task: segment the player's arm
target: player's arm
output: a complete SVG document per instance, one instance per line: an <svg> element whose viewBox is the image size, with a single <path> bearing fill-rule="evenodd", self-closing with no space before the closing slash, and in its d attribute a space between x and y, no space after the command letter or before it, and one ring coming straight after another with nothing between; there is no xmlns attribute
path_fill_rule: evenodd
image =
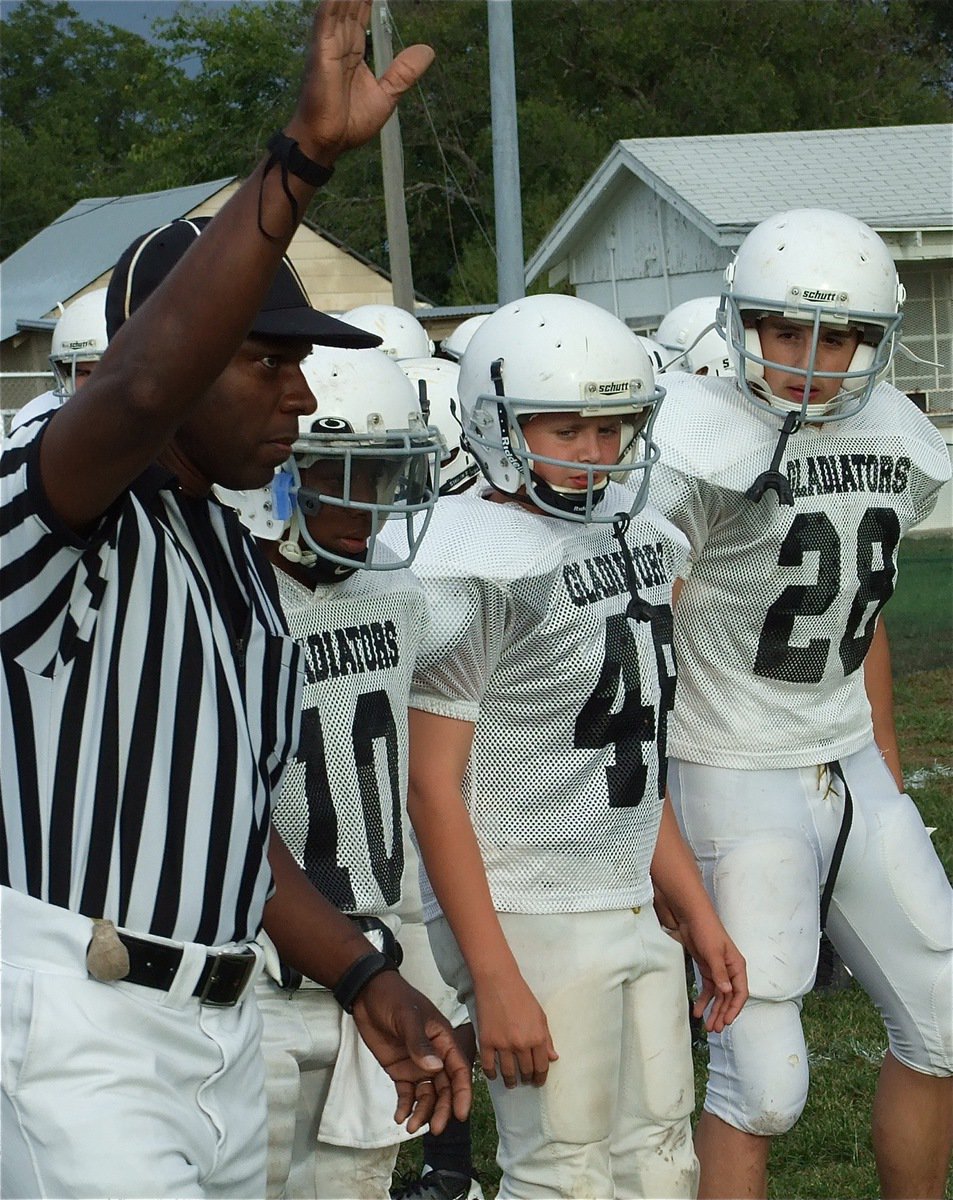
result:
<svg viewBox="0 0 953 1200"><path fill-rule="evenodd" d="M503 933L492 900L478 843L460 790L472 746L474 724L411 708L408 810L430 883L452 930L473 980L478 1011L479 1045L482 1068L487 1077L496 1078L497 1065L507 1087L514 1087L520 1081L543 1085L551 1062L557 1058L544 1012L524 980Z"/></svg>
<svg viewBox="0 0 953 1200"><path fill-rule="evenodd" d="M863 666L865 687L871 710L875 742L900 791L905 790L897 735L895 726L892 669L887 631L882 616L878 620L872 641Z"/></svg>
<svg viewBox="0 0 953 1200"><path fill-rule="evenodd" d="M282 255L315 190L290 172L285 182L297 205L296 220L277 167L264 176L263 161L139 310L120 328L90 381L51 420L42 440L40 463L43 485L53 509L67 525L79 531L98 518L156 456L233 357L260 307ZM366 142L378 132L392 112L399 96L415 83L434 57L429 47L413 46L399 54L379 81L364 62L365 32L370 20L371 0L326 0L316 11L304 77L295 111L285 130L312 160L330 168L341 154Z"/></svg>
<svg viewBox="0 0 953 1200"><path fill-rule="evenodd" d="M670 799L666 794L651 872L653 880L660 890L675 934L692 956L701 971L702 990L693 1007L694 1015L700 1017L708 1007L705 1024L710 1031L719 1032L738 1015L748 995L745 960L725 931L706 892L693 857L679 830Z"/></svg>
<svg viewBox="0 0 953 1200"><path fill-rule="evenodd" d="M396 971L387 970L373 976L358 994L352 1013L361 1036L394 1081L399 1095L395 1121L410 1119L407 1127L412 1133L429 1122L433 1132L440 1133L452 1113L461 1121L468 1115L471 1097L471 1069L459 1049L450 1025L428 999L402 979ZM276 888L265 907L264 927L283 961L325 986L332 987L356 961L375 950L356 925L330 904L309 881L272 826L268 857Z"/></svg>

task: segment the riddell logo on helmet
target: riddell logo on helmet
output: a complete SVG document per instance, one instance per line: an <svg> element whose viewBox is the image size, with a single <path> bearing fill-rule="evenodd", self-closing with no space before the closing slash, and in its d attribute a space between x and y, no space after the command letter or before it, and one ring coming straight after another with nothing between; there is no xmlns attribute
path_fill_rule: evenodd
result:
<svg viewBox="0 0 953 1200"><path fill-rule="evenodd" d="M838 294L830 291L824 291L812 289L804 289L802 294L805 301L822 303L835 301Z"/></svg>

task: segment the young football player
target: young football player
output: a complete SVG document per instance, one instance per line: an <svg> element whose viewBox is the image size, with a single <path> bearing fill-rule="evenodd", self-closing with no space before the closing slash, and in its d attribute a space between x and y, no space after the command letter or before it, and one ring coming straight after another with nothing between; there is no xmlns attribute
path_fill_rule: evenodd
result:
<svg viewBox="0 0 953 1200"><path fill-rule="evenodd" d="M51 343L50 364L53 370L55 384L54 388L34 398L16 412L11 423L11 433L26 424L39 419L58 407L88 381L106 349L108 342L105 311L106 288L92 291L78 298L66 307L54 327Z"/></svg>
<svg viewBox="0 0 953 1200"><path fill-rule="evenodd" d="M674 307L662 320L654 337L666 351L665 372L686 371L697 374L731 375L731 364L722 332L717 328L716 317L720 297L716 296L705 296L686 301Z"/></svg>
<svg viewBox="0 0 953 1200"><path fill-rule="evenodd" d="M478 314L464 320L446 337L441 340L437 353L442 358L458 364L474 334L484 322L489 314Z"/></svg>
<svg viewBox="0 0 953 1200"><path fill-rule="evenodd" d="M708 1092L696 1136L703 1196L765 1197L770 1139L792 1128L803 1108L808 1090L808 1057L800 1021L801 998L812 988L821 928L884 1017L889 1041L874 1104L874 1145L883 1196L941 1196L953 1133L953 895L914 803L905 795L892 714L889 652L880 612L894 589L899 538L928 514L950 469L946 445L908 398L878 378L890 360L900 324L903 293L890 253L875 231L849 216L827 210L795 210L770 217L748 234L727 274L719 315L736 379L666 374L669 397L656 429L663 456L652 478L652 498L690 538L693 563L675 606L675 646L680 678L672 726L670 786L679 820L725 926L746 957L752 998L729 1030L711 1032Z"/></svg>
<svg viewBox="0 0 953 1200"><path fill-rule="evenodd" d="M461 1047L472 1063L475 1059L475 1038L467 1010L441 976L433 957L423 915L417 850L409 831L405 843L405 866L399 910L403 976L430 998L453 1025ZM414 386L427 410L427 421L440 432L444 445L439 477L439 496L455 495L469 488L479 476L479 465L461 442L458 393L459 364L444 357L399 359L400 366ZM483 1192L473 1164L471 1122L451 1117L442 1133L436 1134L428 1129L422 1135L423 1169L419 1178L408 1181L392 1192L393 1200L483 1200ZM396 539L395 546L402 554L407 541L400 524L392 521L383 533L386 540Z"/></svg>
<svg viewBox="0 0 953 1200"><path fill-rule="evenodd" d="M410 813L426 871L424 910L438 967L470 1009L497 1119L502 1196L692 1196L697 1179L690 1127L693 1086L682 947L661 929L652 905L651 865L700 964L704 982L697 1006L716 1030L732 1020L746 997L743 962L716 918L664 796L666 727L675 681L671 642L670 583L688 551L684 538L660 515L643 507L656 448L651 432L661 394L637 337L608 312L569 296L535 296L503 306L476 331L461 361L459 394L464 434L486 480L462 495L440 499L415 568L428 596L432 631L420 658L411 701ZM609 477L635 477L636 497Z"/></svg>
<svg viewBox="0 0 953 1200"><path fill-rule="evenodd" d="M267 492L228 498L259 537L273 566L285 619L306 657L301 736L273 814L274 825L311 882L386 954L399 962L396 910L400 902L407 778L407 707L418 646L426 627L426 603L408 566L436 497L434 487L442 446L438 433L421 419L416 391L398 365L379 350L337 350L320 347L305 359L301 367L320 408L302 419L291 463ZM393 1086L330 991L288 968L265 939L266 971L256 990L264 1021L263 1045L268 1101L268 1196L387 1198L402 1131L394 1122ZM377 538L387 517L401 518L409 537L402 558ZM283 508L283 490L294 508Z"/></svg>

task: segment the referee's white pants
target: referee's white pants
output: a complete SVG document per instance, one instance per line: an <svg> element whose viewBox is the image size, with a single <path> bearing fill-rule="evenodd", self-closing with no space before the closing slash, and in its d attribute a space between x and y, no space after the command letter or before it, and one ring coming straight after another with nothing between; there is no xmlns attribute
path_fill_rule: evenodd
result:
<svg viewBox="0 0 953 1200"><path fill-rule="evenodd" d="M693 1075L682 947L661 930L651 904L636 910L544 915L497 914L524 978L545 1011L559 1060L551 1065L547 1082L541 1089L525 1083L508 1090L499 1078L489 1083L499 1134L498 1162L502 1170L500 1198L583 1197L602 1200L695 1196L697 1188L697 1164L692 1145L690 1119L694 1104ZM436 960L447 981L457 988L476 1026L476 1011L471 978L445 918L428 926Z"/></svg>
<svg viewBox="0 0 953 1200"><path fill-rule="evenodd" d="M101 983L88 977L85 958L92 931L90 919L2 888L2 1175L0 1193L6 1198L127 1197L224 1198L263 1197L266 1149L264 1079L259 1044L261 1020L250 992L236 1007L204 1007L191 993L205 959L200 947L188 947L176 981L168 992L125 983Z"/></svg>
<svg viewBox="0 0 953 1200"><path fill-rule="evenodd" d="M802 999L814 984L819 940L819 894L827 874L844 810L843 786L823 768L811 767L769 771L733 770L672 760L668 777L676 814L724 925L746 959L751 997L736 1020L720 1035L709 1034L710 1066L705 1108L736 1128L762 1136L783 1133L797 1121L808 1094L808 1060L800 1018ZM953 893L915 804L899 790L873 744L840 761L853 800L853 819L829 910L827 933L844 963L874 1002L885 1021L891 1052L902 1064L922 1073L939 1076L953 1074Z"/></svg>

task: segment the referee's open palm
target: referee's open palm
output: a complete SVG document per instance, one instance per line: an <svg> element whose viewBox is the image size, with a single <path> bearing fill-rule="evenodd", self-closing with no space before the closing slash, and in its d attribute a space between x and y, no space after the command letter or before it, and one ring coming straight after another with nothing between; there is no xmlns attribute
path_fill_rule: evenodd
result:
<svg viewBox="0 0 953 1200"><path fill-rule="evenodd" d="M306 150L310 149L324 165L331 165L340 153L362 145L379 132L395 109L398 99L417 82L433 61L434 52L428 45L409 46L396 56L381 78L377 79L365 61L366 33L371 13L371 0L325 0L316 11L306 69L295 115L288 129Z"/></svg>

